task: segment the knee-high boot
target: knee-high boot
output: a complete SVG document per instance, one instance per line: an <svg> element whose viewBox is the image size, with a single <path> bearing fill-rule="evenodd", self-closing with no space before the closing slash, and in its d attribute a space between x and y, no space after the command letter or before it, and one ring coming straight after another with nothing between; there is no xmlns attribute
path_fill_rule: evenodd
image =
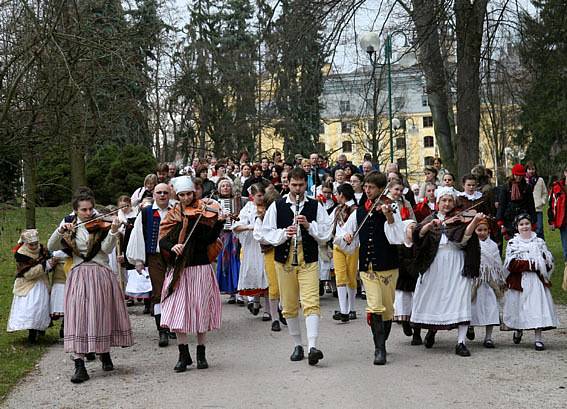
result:
<svg viewBox="0 0 567 409"><path fill-rule="evenodd" d="M157 314L154 316L155 320L157 329L159 333L159 340L158 344L160 347L164 347L168 346L169 343L168 330L164 328L161 328L160 324L161 322L161 314Z"/></svg>
<svg viewBox="0 0 567 409"><path fill-rule="evenodd" d="M374 365L386 365L386 349L385 345L386 339L386 334L385 323L383 320L381 315L377 314L371 314L371 326L375 348L375 352Z"/></svg>

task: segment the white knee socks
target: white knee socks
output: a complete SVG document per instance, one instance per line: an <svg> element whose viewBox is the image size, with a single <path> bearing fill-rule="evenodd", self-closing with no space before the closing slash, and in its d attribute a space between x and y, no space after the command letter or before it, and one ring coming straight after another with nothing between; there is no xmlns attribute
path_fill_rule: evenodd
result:
<svg viewBox="0 0 567 409"><path fill-rule="evenodd" d="M302 345L302 341L300 328L299 323L299 318L295 317L296 318L287 318L288 330L290 335L292 336L295 346L299 346Z"/></svg>
<svg viewBox="0 0 567 409"><path fill-rule="evenodd" d="M305 319L307 331L308 345L308 351L312 348L317 348L317 340L319 332L319 315L308 315Z"/></svg>
<svg viewBox="0 0 567 409"><path fill-rule="evenodd" d="M343 286L339 286L341 287L337 287L338 297L339 301L340 311L343 314L348 314L349 310L348 308L349 302L347 298L347 287Z"/></svg>
<svg viewBox="0 0 567 409"><path fill-rule="evenodd" d="M272 320L272 322L274 321L278 321L279 317L278 310L279 300L277 299L273 300L269 300L270 312Z"/></svg>
<svg viewBox="0 0 567 409"><path fill-rule="evenodd" d="M542 339L542 330L540 329L536 329L534 332L535 338L535 342L543 342Z"/></svg>
<svg viewBox="0 0 567 409"><path fill-rule="evenodd" d="M347 286L348 299L349 307L349 312L355 311L355 310L356 288L351 288Z"/></svg>
<svg viewBox="0 0 567 409"><path fill-rule="evenodd" d="M468 327L468 325L459 325L458 328L458 343L462 343L465 344L466 342L466 335Z"/></svg>
<svg viewBox="0 0 567 409"><path fill-rule="evenodd" d="M492 338L493 326L491 325L489 325L485 327L485 341L487 340L491 340Z"/></svg>

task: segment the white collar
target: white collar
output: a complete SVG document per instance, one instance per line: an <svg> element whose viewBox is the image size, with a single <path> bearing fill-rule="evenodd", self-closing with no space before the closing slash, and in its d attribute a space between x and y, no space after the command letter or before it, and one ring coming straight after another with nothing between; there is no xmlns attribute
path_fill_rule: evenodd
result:
<svg viewBox="0 0 567 409"><path fill-rule="evenodd" d="M355 201L351 199L352 200L350 200L346 202L345 203L346 206L350 207L354 205L355 205Z"/></svg>
<svg viewBox="0 0 567 409"><path fill-rule="evenodd" d="M293 204L297 203L291 199L290 195L288 194L286 197L286 203ZM305 193L303 199L303 200L299 202L300 206L303 206L308 199L307 195Z"/></svg>
<svg viewBox="0 0 567 409"><path fill-rule="evenodd" d="M463 191L459 193L459 196L461 196L465 197L469 200L477 200L481 198L482 197L482 193L480 191L476 191L471 195L470 195Z"/></svg>

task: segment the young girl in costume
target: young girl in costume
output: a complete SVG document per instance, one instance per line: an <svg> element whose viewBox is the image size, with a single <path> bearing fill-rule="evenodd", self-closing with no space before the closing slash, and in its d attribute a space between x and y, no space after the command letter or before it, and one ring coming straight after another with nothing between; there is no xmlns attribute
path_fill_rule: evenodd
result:
<svg viewBox="0 0 567 409"><path fill-rule="evenodd" d="M553 256L546 246L545 241L537 237L536 233L532 231L532 220L528 213L522 213L515 218L514 225L518 233L508 242L504 265L508 272L506 279L508 290L505 296L503 319L506 326L514 330L513 342L519 345L524 330L535 330L535 350L540 351L545 349L542 337L542 331L552 329L559 325L549 287L551 286L550 278L553 267Z"/></svg>
<svg viewBox="0 0 567 409"><path fill-rule="evenodd" d="M44 246L39 244L39 236L37 230L31 229L22 232L14 255L16 263L16 278L13 288L14 295L7 327L8 332L23 330L28 330L28 343L34 345L37 341L38 333L44 331L50 325L49 283L46 271L54 261L48 261L48 253Z"/></svg>

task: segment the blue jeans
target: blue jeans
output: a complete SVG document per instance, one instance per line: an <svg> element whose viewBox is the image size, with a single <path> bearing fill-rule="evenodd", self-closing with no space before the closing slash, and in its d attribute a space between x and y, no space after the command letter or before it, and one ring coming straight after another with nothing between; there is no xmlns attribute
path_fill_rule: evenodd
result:
<svg viewBox="0 0 567 409"><path fill-rule="evenodd" d="M564 227L560 229L560 233L563 251L564 258L567 262L567 226Z"/></svg>
<svg viewBox="0 0 567 409"><path fill-rule="evenodd" d="M544 239L544 221L543 212L536 212L536 233L538 238Z"/></svg>

